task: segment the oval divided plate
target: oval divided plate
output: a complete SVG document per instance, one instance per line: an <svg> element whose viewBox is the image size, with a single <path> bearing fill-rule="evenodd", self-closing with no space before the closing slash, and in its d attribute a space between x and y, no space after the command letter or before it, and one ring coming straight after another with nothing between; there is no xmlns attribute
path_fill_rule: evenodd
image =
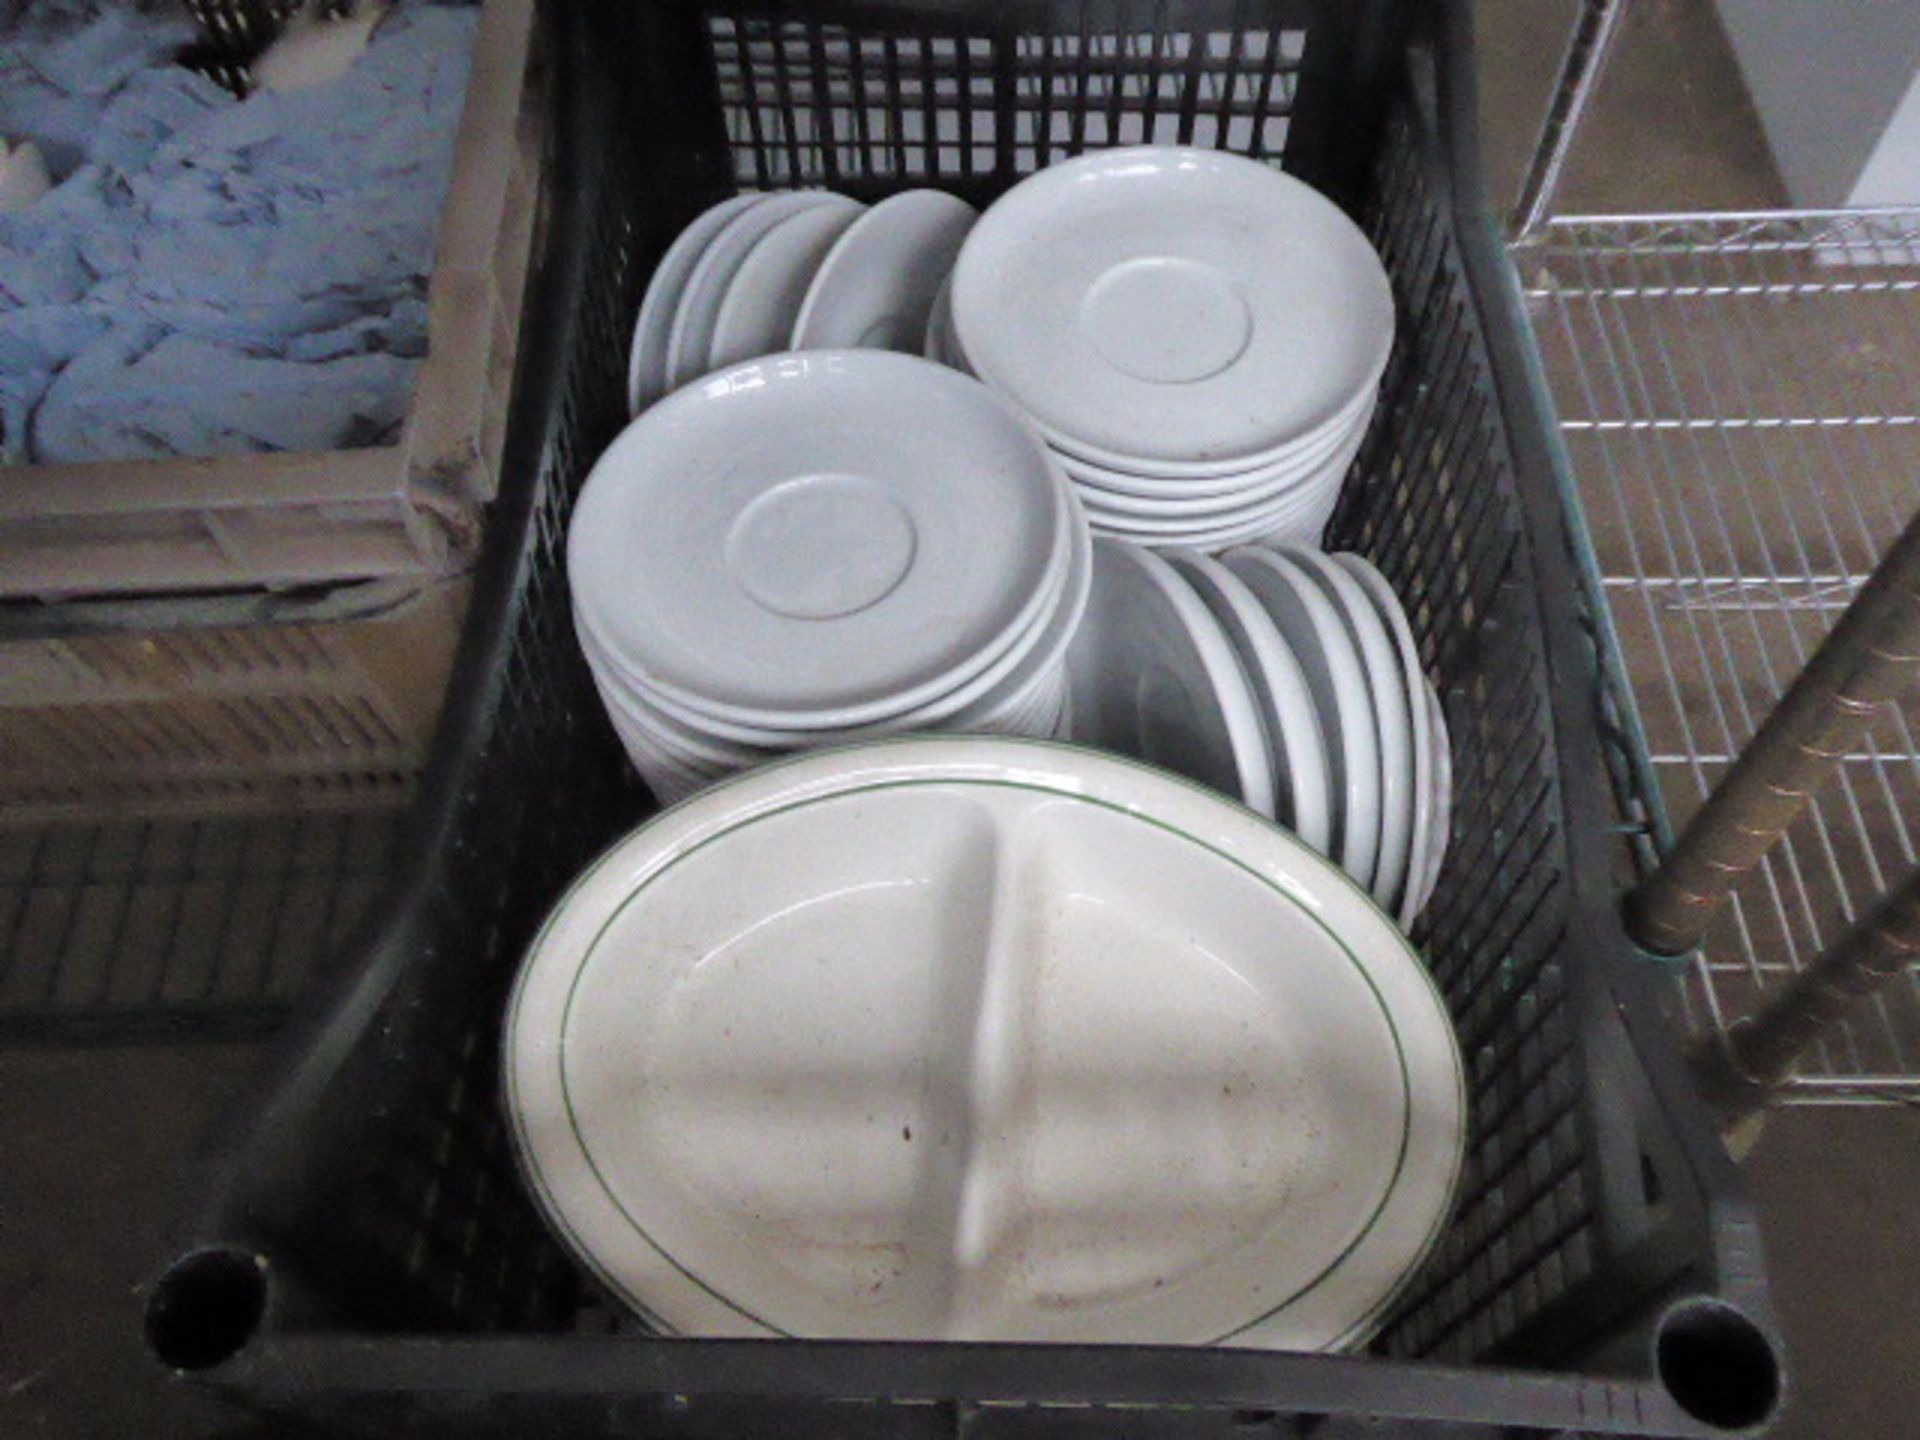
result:
<svg viewBox="0 0 1920 1440"><path fill-rule="evenodd" d="M610 1289L662 1326L680 1333L1337 1347L1364 1339L1443 1226L1461 1162L1464 1100L1460 1055L1441 1000L1404 940L1345 877L1291 836L1195 785L1115 757L1031 742L952 737L871 745L772 766L704 793L622 841L575 884L536 940L514 992L505 1035L509 1112L526 1171L549 1220Z"/></svg>

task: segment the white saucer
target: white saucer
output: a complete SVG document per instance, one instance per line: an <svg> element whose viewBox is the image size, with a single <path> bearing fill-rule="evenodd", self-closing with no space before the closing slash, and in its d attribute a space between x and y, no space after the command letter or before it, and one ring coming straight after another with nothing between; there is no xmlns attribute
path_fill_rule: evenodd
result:
<svg viewBox="0 0 1920 1440"><path fill-rule="evenodd" d="M960 349L976 373L1010 395L1047 430L1071 438L1082 455L1112 465L1223 465L1272 454L1334 423L1380 375L1391 347L1395 306L1384 270L1365 237L1338 207L1298 180L1257 162L1218 151L1171 147L1102 150L1039 171L1008 191L973 227L954 269L953 309Z"/></svg>
<svg viewBox="0 0 1920 1440"><path fill-rule="evenodd" d="M1364 1343L1442 1230L1459 1177L1465 1124L1464 1071L1445 1007L1417 956L1356 888L1291 835L1174 776L1065 746L948 737L865 746L774 765L712 788L625 838L574 884L531 945L505 1015L502 1070L511 1134L532 1194L560 1238L611 1293L670 1334L1193 1344L1313 1350Z"/></svg>
<svg viewBox="0 0 1920 1440"><path fill-rule="evenodd" d="M1072 548L1062 591L1038 637L1015 665L967 705L938 718L939 728L959 734L977 730L1009 733L1006 715L1035 705L1057 725L1067 690L1066 671L1067 652L1084 619L1090 599L1094 566L1092 535L1070 487L1061 488L1071 508L1070 533ZM1038 734L1022 725L1017 733Z"/></svg>
<svg viewBox="0 0 1920 1440"><path fill-rule="evenodd" d="M666 753L656 741L623 712L609 706L606 713L632 764L661 806L673 805L714 783L719 776L696 768Z"/></svg>
<svg viewBox="0 0 1920 1440"><path fill-rule="evenodd" d="M931 305L922 347L924 357L940 363L964 370L963 366L954 365L951 347L951 272L942 281Z"/></svg>
<svg viewBox="0 0 1920 1440"><path fill-rule="evenodd" d="M1415 915L1424 912L1438 883L1450 840L1453 797L1453 773L1450 737L1439 695L1431 684L1423 679L1432 736L1432 811L1436 820L1429 833L1429 853L1420 878Z"/></svg>
<svg viewBox="0 0 1920 1440"><path fill-rule="evenodd" d="M1292 453L1278 464L1222 476L1166 478L1119 471L1082 458L1049 440L1049 444L1077 481L1095 486L1115 499L1116 505L1143 514L1171 514L1200 509L1248 505L1313 480L1327 469L1336 455L1353 453L1365 436L1371 411L1363 411L1354 423L1313 446Z"/></svg>
<svg viewBox="0 0 1920 1440"><path fill-rule="evenodd" d="M1374 715L1381 760L1381 839L1371 891L1383 908L1391 913L1406 885L1415 814L1413 736L1408 692L1392 637L1363 587L1344 569L1319 551L1294 546L1282 552L1315 580L1335 604L1362 659Z"/></svg>
<svg viewBox="0 0 1920 1440"><path fill-rule="evenodd" d="M950 274L960 246L978 216L973 207L943 191L924 189L900 193L874 206L845 233L818 269L791 331L791 349L878 348L920 353L935 295Z"/></svg>
<svg viewBox="0 0 1920 1440"><path fill-rule="evenodd" d="M667 391L669 340L677 306L687 282L709 242L737 215L769 197L758 192L735 196L704 211L677 236L658 263L639 310L629 355L628 400L630 414L636 414Z"/></svg>
<svg viewBox="0 0 1920 1440"><path fill-rule="evenodd" d="M730 281L716 315L706 367L707 371L787 349L794 321L814 275L838 239L863 216L864 207L849 199L837 204L820 204L787 217L762 236L750 250Z"/></svg>
<svg viewBox="0 0 1920 1440"><path fill-rule="evenodd" d="M976 729L1000 729L1009 707L1017 707L1021 698L1062 670L1064 650L1085 607L1091 574L1091 535L1073 490L1061 480L1056 483L1060 529L1048 577L1033 623L977 673L947 692L898 714L854 725L828 723L773 725L746 722L705 712L651 689L649 679L615 653L593 617L576 606L575 623L597 673L610 669L623 693L643 694L649 710L666 715L721 746L780 751L896 735L906 731L936 729L960 732Z"/></svg>
<svg viewBox="0 0 1920 1440"><path fill-rule="evenodd" d="M661 402L632 422L593 468L572 521L568 571L577 609L647 690L697 713L768 728L842 728L896 716L948 694L989 666L1046 613L1068 519L1058 470L1039 442L997 396L966 377L923 360L879 351L827 351L774 356L710 376Z"/></svg>
<svg viewBox="0 0 1920 1440"><path fill-rule="evenodd" d="M1335 796L1334 848L1340 864L1363 888L1371 888L1379 850L1382 793L1379 743L1365 668L1342 617L1317 584L1289 559L1261 546L1229 552L1222 562L1255 593L1283 635L1306 677L1326 742Z"/></svg>
<svg viewBox="0 0 1920 1440"><path fill-rule="evenodd" d="M1180 543L1179 536L1195 536L1195 548L1210 547L1239 535L1245 541L1337 501L1340 488L1364 437L1356 433L1349 445L1331 457L1319 472L1249 504L1211 511L1198 510L1169 514L1142 514L1116 503L1110 492L1083 481L1062 456L1062 465L1077 486L1084 504L1105 529L1153 537L1161 543Z"/></svg>
<svg viewBox="0 0 1920 1440"><path fill-rule="evenodd" d="M1259 699L1266 734L1275 759L1277 799L1276 817L1322 855L1331 853L1332 819L1331 778L1323 735L1304 674L1271 617L1245 584L1217 561L1196 552L1175 550L1164 556L1196 592L1226 632Z"/></svg>
<svg viewBox="0 0 1920 1440"><path fill-rule="evenodd" d="M1411 927L1422 899L1420 890L1429 860L1435 816L1434 741L1430 709L1417 644L1400 599L1383 573L1358 554L1340 553L1330 557L1358 581L1392 637L1402 687L1411 721L1411 791L1412 825L1405 886L1391 904L1403 928Z"/></svg>
<svg viewBox="0 0 1920 1440"><path fill-rule="evenodd" d="M1086 617L1068 652L1076 740L1146 760L1198 780L1271 817L1276 810L1273 768L1251 684L1218 621L1166 561L1138 547L1103 539L1095 541L1092 592Z"/></svg>
<svg viewBox="0 0 1920 1440"><path fill-rule="evenodd" d="M1215 553L1239 546L1260 543L1284 543L1317 544L1327 523L1340 501L1341 485L1315 486L1290 499L1288 504L1272 506L1252 520L1207 529L1166 529L1133 516L1115 515L1101 507L1090 488L1078 487L1095 533L1116 535L1150 546L1175 545ZM1335 474L1345 475L1345 460Z"/></svg>
<svg viewBox="0 0 1920 1440"><path fill-rule="evenodd" d="M732 279L756 243L785 219L812 207L841 208L854 202L825 191L792 191L773 194L735 215L707 244L689 276L675 308L668 344L667 379L669 389L676 390L707 373L717 314Z"/></svg>
<svg viewBox="0 0 1920 1440"><path fill-rule="evenodd" d="M1135 461L1121 466L1108 457L1088 453L1070 438L1035 422L1049 446L1092 472L1107 477L1109 484L1152 499L1231 492L1250 477L1274 478L1315 468L1334 450L1345 444L1354 431L1366 431L1378 402L1377 391L1371 389L1355 397L1351 409L1311 434L1270 453L1215 463L1154 466Z"/></svg>

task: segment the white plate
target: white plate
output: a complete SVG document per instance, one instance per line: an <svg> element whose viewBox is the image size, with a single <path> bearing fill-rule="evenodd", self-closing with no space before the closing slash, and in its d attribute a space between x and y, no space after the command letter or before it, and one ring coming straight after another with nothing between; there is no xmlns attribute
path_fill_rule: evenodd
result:
<svg viewBox="0 0 1920 1440"><path fill-rule="evenodd" d="M1371 890L1383 909L1391 913L1405 887L1415 815L1413 737L1409 695L1391 634L1361 584L1323 552L1292 546L1282 552L1318 583L1338 610L1361 657L1373 709L1380 754L1382 796L1380 845Z"/></svg>
<svg viewBox="0 0 1920 1440"><path fill-rule="evenodd" d="M1318 474L1248 506L1208 514L1142 515L1113 505L1109 493L1083 482L1068 470L1091 517L1102 529L1145 537L1148 543L1182 543L1180 536L1192 536L1194 548L1212 548L1238 537L1244 542L1305 516L1331 510L1364 436L1356 433L1348 447L1332 456Z"/></svg>
<svg viewBox="0 0 1920 1440"><path fill-rule="evenodd" d="M1159 556L1119 541L1095 540L1092 590L1087 614L1067 653L1077 740L1162 765L1215 788L1270 818L1276 809L1273 768L1251 684L1223 629L1184 580Z"/></svg>
<svg viewBox="0 0 1920 1440"><path fill-rule="evenodd" d="M1250 475L1276 476L1318 466L1333 449L1346 445L1353 431L1366 432L1378 402L1383 368L1351 401L1346 409L1316 429L1264 454L1209 462L1156 462L1131 456L1124 461L1089 448L1029 413L1027 417L1063 462L1105 488L1157 499L1234 493ZM936 298L936 314L930 321L929 356L970 374L976 373L964 355L952 315L952 276Z"/></svg>
<svg viewBox="0 0 1920 1440"><path fill-rule="evenodd" d="M1029 648L1019 663L963 707L940 719L941 728L961 733L973 730L998 730L1006 712L1036 703L1057 717L1060 703L1034 697L1042 692L1066 691L1066 659L1068 650L1084 619L1090 598L1094 568L1092 536L1078 502L1068 487L1062 487L1071 508L1070 532L1073 544L1067 574L1060 596L1036 643Z"/></svg>
<svg viewBox="0 0 1920 1440"><path fill-rule="evenodd" d="M1332 792L1325 742L1303 671L1270 616L1243 582L1215 560L1193 551L1172 551L1165 557L1192 587L1224 629L1252 683L1260 705L1276 768L1277 817L1319 853L1330 854L1332 847Z"/></svg>
<svg viewBox="0 0 1920 1440"><path fill-rule="evenodd" d="M1430 682L1423 681L1431 725L1433 768L1433 809L1435 824L1431 831L1428 859L1419 883L1416 915L1425 910L1436 888L1450 841L1453 794L1453 773L1450 737L1439 695Z"/></svg>
<svg viewBox="0 0 1920 1440"><path fill-rule="evenodd" d="M1253 543L1277 545L1290 545L1314 549L1324 548L1325 531L1340 503L1340 491L1329 491L1321 500L1307 511L1275 527Z"/></svg>
<svg viewBox="0 0 1920 1440"><path fill-rule="evenodd" d="M1067 470L1077 480L1113 497L1117 506L1145 514L1167 514L1245 505L1314 479L1325 471L1335 455L1353 453L1364 438L1371 411L1362 411L1355 424L1329 436L1325 442L1290 456L1276 465L1219 477L1167 479L1121 472L1075 456L1071 451L1049 442Z"/></svg>
<svg viewBox="0 0 1920 1440"><path fill-rule="evenodd" d="M673 805L715 782L718 776L695 768L665 753L655 741L623 714L609 707L607 712L611 723L635 769L659 803L664 806Z"/></svg>
<svg viewBox="0 0 1920 1440"><path fill-rule="evenodd" d="M1420 891L1429 861L1435 817L1434 743L1430 708L1417 645L1402 603L1387 578L1367 560L1357 554L1339 553L1330 557L1359 582L1391 636L1398 662L1398 671L1411 722L1411 789L1412 823L1405 885L1392 904L1403 928L1410 927L1422 902Z"/></svg>
<svg viewBox="0 0 1920 1440"><path fill-rule="evenodd" d="M699 259L709 243L736 215L768 198L765 194L751 193L729 198L703 212L676 237L657 265L640 308L630 350L628 380L629 412L635 415L667 391L669 339L679 299Z"/></svg>
<svg viewBox="0 0 1920 1440"><path fill-rule="evenodd" d="M650 688L649 680L613 652L593 617L576 607L576 622L595 668L611 670L621 691L644 696L647 706L721 744L782 750L931 729L967 730L983 717L997 717L1048 674L1059 671L1066 646L1086 604L1091 572L1091 534L1071 487L1057 479L1060 531L1043 598L1033 623L983 669L954 688L902 713L856 725L833 723L776 726L749 723L703 712Z"/></svg>
<svg viewBox="0 0 1920 1440"><path fill-rule="evenodd" d="M1309 576L1281 554L1258 547L1232 551L1222 562L1255 593L1285 638L1306 677L1326 742L1335 800L1334 851L1342 867L1364 888L1371 885L1379 849L1381 810L1380 755L1376 723L1363 662L1336 608Z"/></svg>
<svg viewBox="0 0 1920 1440"><path fill-rule="evenodd" d="M788 339L810 283L834 245L863 215L863 205L835 196L841 203L820 204L787 217L756 241L730 281L716 315L706 367L709 371L789 348Z"/></svg>
<svg viewBox="0 0 1920 1440"><path fill-rule="evenodd" d="M818 270L791 332L792 349L877 348L920 353L936 293L950 274L960 246L978 215L972 206L943 191L925 189L902 192L874 206L843 235Z"/></svg>
<svg viewBox="0 0 1920 1440"><path fill-rule="evenodd" d="M840 207L853 202L824 191L794 191L772 194L733 217L707 244L682 290L672 322L668 346L667 379L669 389L676 390L707 373L717 315L733 277L757 242L783 220L804 210L819 207Z"/></svg>
<svg viewBox="0 0 1920 1440"><path fill-rule="evenodd" d="M1071 528L1071 550L1054 602L1033 635L1024 638L988 671L939 703L892 720L857 729L775 732L738 728L649 700L641 706L646 718L669 721L675 736L698 733L709 761L728 761L727 770L740 770L779 751L876 738L914 729L1047 736L1059 734L1066 686L1063 658L1087 606L1092 572L1091 536L1077 514ZM600 679L607 658L583 627L582 640ZM621 696L635 694L631 681L617 676L610 682Z"/></svg>
<svg viewBox="0 0 1920 1440"><path fill-rule="evenodd" d="M1177 498L1183 495L1230 493L1249 476L1275 477L1314 468L1333 450L1345 444L1352 432L1367 429L1379 396L1371 389L1356 398L1351 410L1311 435L1268 454L1209 465L1153 467L1138 463L1117 465L1098 456L1088 454L1066 437L1035 424L1051 447L1110 485L1150 498Z"/></svg>
<svg viewBox="0 0 1920 1440"><path fill-rule="evenodd" d="M710 790L630 835L576 882L535 940L510 998L503 1045L507 1114L529 1186L556 1231L611 1292L670 1332L704 1335L1208 1344L1311 1350L1363 1343L1442 1230L1460 1171L1464 1130L1463 1066L1445 1009L1417 956L1353 886L1292 836L1172 776L1065 746L951 737L868 746L775 765Z"/></svg>
<svg viewBox="0 0 1920 1440"><path fill-rule="evenodd" d="M610 712L618 712L618 718L646 732L659 747L691 767L727 774L757 764L782 752L785 747L714 735L706 726L660 707L608 659L596 636L586 626L576 623L576 637L588 659L602 702Z"/></svg>
<svg viewBox="0 0 1920 1440"><path fill-rule="evenodd" d="M920 359L875 350L784 354L723 371L662 401L631 423L593 468L570 527L569 574L577 609L647 690L696 712L763 727L843 728L897 716L950 692L987 668L1043 616L1066 553L1060 475L1046 451L998 396L963 376Z"/></svg>
<svg viewBox="0 0 1920 1440"><path fill-rule="evenodd" d="M1284 505L1275 505L1251 521L1202 530L1182 529L1173 531L1141 525L1137 517L1111 515L1098 507L1089 491L1082 486L1079 491L1095 532L1122 535L1138 543L1183 546L1214 553L1240 545L1295 539L1304 544L1316 544L1327 522L1340 502L1341 485L1336 484L1309 488ZM1334 474L1344 475L1346 462L1343 458Z"/></svg>
<svg viewBox="0 0 1920 1440"><path fill-rule="evenodd" d="M923 343L922 352L926 358L957 368L965 368L954 364L951 348L951 272L941 283L931 305Z"/></svg>
<svg viewBox="0 0 1920 1440"><path fill-rule="evenodd" d="M1209 465L1272 454L1336 421L1382 371L1393 337L1394 305L1385 272L1365 237L1332 201L1269 166L1222 152L1173 147L1104 150L1038 171L989 207L963 246L954 273L953 313L961 350L977 374L1011 395L1047 429L1071 438L1085 456L1122 468L1141 463Z"/></svg>

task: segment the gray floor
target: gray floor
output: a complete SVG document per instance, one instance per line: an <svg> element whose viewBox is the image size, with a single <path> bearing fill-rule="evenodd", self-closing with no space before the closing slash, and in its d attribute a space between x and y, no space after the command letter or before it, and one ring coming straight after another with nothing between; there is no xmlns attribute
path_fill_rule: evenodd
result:
<svg viewBox="0 0 1920 1440"><path fill-rule="evenodd" d="M258 1052L244 1045L185 1048L0 1051L0 1435L185 1437L224 1434L237 1422L204 1396L169 1384L143 1360L137 1328L142 1288L161 1245L179 1159L209 1116L239 1093ZM1783 1436L1871 1440L1914 1435L1920 1408L1920 1321L1910 1300L1920 1276L1920 1117L1909 1110L1800 1109L1771 1116L1748 1163L1794 1367ZM1590 211L1763 206L1780 202L1779 188L1706 0L1640 0L1561 199L1564 210ZM1527 153L1529 119L1550 81L1571 6L1566 0L1479 0L1490 170L1509 192Z"/></svg>
<svg viewBox="0 0 1920 1440"><path fill-rule="evenodd" d="M0 1434L15 1440L93 1437L207 1437L231 1430L237 1419L200 1390L172 1383L143 1353L139 1328L143 1291L165 1242L182 1158L220 1108L241 1094L261 1052L256 1045L208 1045L106 1049L0 1049Z"/></svg>

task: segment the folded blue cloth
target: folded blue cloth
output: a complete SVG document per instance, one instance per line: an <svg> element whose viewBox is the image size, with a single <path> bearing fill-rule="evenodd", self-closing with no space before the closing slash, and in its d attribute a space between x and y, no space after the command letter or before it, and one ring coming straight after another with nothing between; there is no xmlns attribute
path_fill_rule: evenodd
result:
<svg viewBox="0 0 1920 1440"><path fill-rule="evenodd" d="M0 133L12 141L31 139L39 146L55 180L65 177L85 159L105 106L128 82L157 66L172 68L172 58L198 35L196 27L181 8L154 12L106 0L35 0L29 4L0 4Z"/></svg>
<svg viewBox="0 0 1920 1440"><path fill-rule="evenodd" d="M169 335L154 342L154 330L120 327L88 347L55 378L35 418L35 443L69 461L117 459L132 453L197 454L211 435L220 438L222 450L303 451L375 444L392 432L404 416L411 371L409 361L387 354L351 354L316 364L253 356L186 336ZM98 403L102 393L114 396L111 409Z"/></svg>
<svg viewBox="0 0 1920 1440"><path fill-rule="evenodd" d="M112 55L120 77L105 91L97 74L35 112L66 126L84 97L98 101L79 165L41 202L0 222L0 454L9 460L52 461L343 447L389 439L403 418L425 337L425 292L467 74L475 11L417 3L390 14L361 58L340 78L314 89L234 100L202 77L170 64L126 70L133 48L113 10L93 22L112 33L61 31L56 49L63 65L86 37L92 53ZM39 52L29 67L36 76L73 78Z"/></svg>

